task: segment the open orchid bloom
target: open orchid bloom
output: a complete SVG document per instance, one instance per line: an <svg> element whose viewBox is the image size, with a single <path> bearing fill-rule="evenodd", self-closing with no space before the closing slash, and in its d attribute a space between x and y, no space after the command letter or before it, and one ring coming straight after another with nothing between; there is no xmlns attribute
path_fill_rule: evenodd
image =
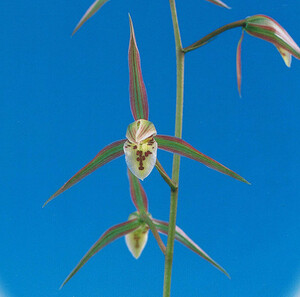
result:
<svg viewBox="0 0 300 297"><path fill-rule="evenodd" d="M129 56L130 88L130 104L133 117L135 121L129 125L126 134L127 139L119 140L107 146L100 151L93 160L92 160L78 172L47 200L44 205L97 169L107 163L125 154L126 163L128 167L135 176L142 180L149 175L155 165L165 180L170 180L170 179L157 160L157 149L161 149L184 156L197 161L211 168L236 179L243 182L248 183L245 179L231 170L214 160L198 151L189 144L183 140L172 136L158 135L154 126L148 119L148 104L145 86L143 81L141 69L139 52L137 47L132 23L130 18L131 37L130 35Z"/></svg>
<svg viewBox="0 0 300 297"><path fill-rule="evenodd" d="M169 226L167 222L161 221L153 218L148 212L148 203L146 194L139 180L128 169L128 174L130 185L130 191L132 202L138 210L130 215L128 221L114 226L106 231L90 249L81 260L65 280L61 287L67 283L89 259L107 245L120 237L125 236L125 241L128 248L132 255L137 259L141 254L147 242L149 230L150 228L158 242L161 241L159 236L154 234L158 232L167 235ZM229 277L228 273L208 255L191 239L178 227L176 225L175 239L206 260Z"/></svg>
<svg viewBox="0 0 300 297"><path fill-rule="evenodd" d="M82 25L98 11L108 0L96 0L89 8L85 13L76 26L72 34L73 35L79 30ZM230 9L230 7L228 6L223 2L219 0L205 0L221 7L222 7Z"/></svg>
<svg viewBox="0 0 300 297"><path fill-rule="evenodd" d="M245 22L244 31L253 36L267 41L271 43L276 47L283 59L286 65L289 67L291 66L291 57L293 56L298 59L300 59L300 49L296 43L282 26L273 19L267 16L263 15L256 15L246 18ZM237 46L237 68L238 88L240 93L241 83L241 43L243 38L243 34Z"/></svg>

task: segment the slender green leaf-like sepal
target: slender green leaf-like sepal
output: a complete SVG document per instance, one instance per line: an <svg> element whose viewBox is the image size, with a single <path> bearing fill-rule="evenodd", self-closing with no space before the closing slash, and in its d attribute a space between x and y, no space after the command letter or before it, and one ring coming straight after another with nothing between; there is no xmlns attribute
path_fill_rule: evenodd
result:
<svg viewBox="0 0 300 297"><path fill-rule="evenodd" d="M134 120L143 119L148 120L148 116L149 112L147 96L145 85L143 80L140 59L138 48L136 42L132 21L129 15L130 29L130 39L128 55L129 61L129 67L130 83L129 87L130 95L130 104L132 113Z"/></svg>
<svg viewBox="0 0 300 297"><path fill-rule="evenodd" d="M108 0L96 0L89 8L79 22L75 28L72 34L73 35L77 32L82 25L98 11Z"/></svg>
<svg viewBox="0 0 300 297"><path fill-rule="evenodd" d="M124 154L123 147L124 144L126 140L119 140L109 145L104 148L85 166L79 171L57 191L47 200L43 206L43 207L53 199L71 187L77 183L85 177L93 172L100 167L113 160L123 155Z"/></svg>
<svg viewBox="0 0 300 297"><path fill-rule="evenodd" d="M130 192L132 201L139 213L148 212L148 202L146 194L140 182L136 176L128 169L128 174L130 185Z"/></svg>
<svg viewBox="0 0 300 297"><path fill-rule="evenodd" d="M65 280L61 286L62 287L69 281L88 260L103 248L110 243L118 238L127 234L134 231L134 230L138 229L141 223L138 219L134 219L114 226L107 230L99 239L90 249L80 261L74 269Z"/></svg>
<svg viewBox="0 0 300 297"><path fill-rule="evenodd" d="M185 234L183 230L176 226L175 235L175 239L187 247L206 260L214 266L221 271L227 276L230 278L229 274L227 273L225 269L224 269L210 257L191 239ZM152 219L158 230L160 232L167 235L168 233L168 223L160 220Z"/></svg>
<svg viewBox="0 0 300 297"><path fill-rule="evenodd" d="M246 18L246 22L245 31L251 35L258 38L265 40L273 44L279 51L286 65L290 68L291 60L291 55L300 60L300 49L296 43L282 26L273 19L267 16L263 15L255 15L250 17Z"/></svg>
<svg viewBox="0 0 300 297"><path fill-rule="evenodd" d="M243 39L244 33L244 31L242 31L242 34L240 39L238 43L236 57L236 63L237 81L238 89L240 97L241 97L241 82L242 78L241 67L241 47Z"/></svg>
<svg viewBox="0 0 300 297"><path fill-rule="evenodd" d="M223 7L229 9L231 8L223 2L219 0L205 0L207 1L217 5L221 7Z"/></svg>
<svg viewBox="0 0 300 297"><path fill-rule="evenodd" d="M184 156L192 159L202 163L207 166L213 169L230 176L238 180L249 184L245 179L231 170L209 157L203 154L194 148L189 144L183 140L176 137L160 135L156 135L155 139L158 144L158 148Z"/></svg>

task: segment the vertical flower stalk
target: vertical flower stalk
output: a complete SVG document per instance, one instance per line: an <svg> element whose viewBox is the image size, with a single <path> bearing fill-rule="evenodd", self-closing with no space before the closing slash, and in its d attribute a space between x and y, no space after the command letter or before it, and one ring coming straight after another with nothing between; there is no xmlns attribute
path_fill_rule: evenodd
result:
<svg viewBox="0 0 300 297"><path fill-rule="evenodd" d="M177 79L176 102L175 134L176 137L181 138L182 136L182 128L183 106L184 75L184 53L183 51L178 21L175 0L169 0L172 18L174 32L176 52ZM167 247L166 251L165 260L164 283L163 293L163 297L169 297L171 288L171 278L175 237L176 221L178 198L178 188L174 190L171 190L169 223ZM173 159L172 180L177 186L179 182L180 160L180 156L175 154L174 155Z"/></svg>

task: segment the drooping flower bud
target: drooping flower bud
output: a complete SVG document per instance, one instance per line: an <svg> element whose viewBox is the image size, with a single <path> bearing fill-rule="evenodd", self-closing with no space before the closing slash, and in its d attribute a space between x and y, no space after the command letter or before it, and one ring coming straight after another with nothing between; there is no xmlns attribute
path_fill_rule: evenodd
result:
<svg viewBox="0 0 300 297"><path fill-rule="evenodd" d="M148 176L151 172L154 167L156 162L157 150L157 144L153 137L156 135L156 130L153 124L146 120L141 119L136 121L129 125L127 131L126 136L128 140L125 143L123 147L125 155L126 162L128 167L133 174L137 177L142 180Z"/></svg>
<svg viewBox="0 0 300 297"><path fill-rule="evenodd" d="M246 18L246 24L244 28L246 32L255 37L257 37L272 43L278 50L287 66L290 67L291 63L291 54L298 59L300 59L300 49L296 43L282 26L273 19L267 16L263 15L255 15L250 17Z"/></svg>
<svg viewBox="0 0 300 297"><path fill-rule="evenodd" d="M144 223L141 223L140 227L132 232L125 235L125 241L128 248L132 255L137 259L138 259L142 252L147 242L148 238L149 227ZM135 219L136 217L136 213L134 213L129 216L129 220Z"/></svg>

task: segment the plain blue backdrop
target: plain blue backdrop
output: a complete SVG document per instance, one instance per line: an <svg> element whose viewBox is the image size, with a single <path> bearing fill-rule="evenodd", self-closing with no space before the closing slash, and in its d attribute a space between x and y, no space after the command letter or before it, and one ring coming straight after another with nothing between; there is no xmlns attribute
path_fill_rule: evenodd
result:
<svg viewBox="0 0 300 297"><path fill-rule="evenodd" d="M132 122L129 104L127 55L129 38L128 12L132 15L149 100L150 118L160 134L174 134L175 91L176 77L174 41L168 1L111 0L71 38L73 29L90 4L91 0L15 1L1 0L0 5L0 139L0 184L1 188L0 227L0 297L153 297L162 296L164 258L151 234L142 256L136 261L127 250L124 239L119 239L93 257L61 291L58 287L85 253L107 228L126 220L134 208L130 198L124 156L104 166L43 208L43 204L57 189L90 160L106 145L125 136L127 125ZM242 32L239 28L224 33L206 46L186 56L183 138L197 148L240 174L253 184L248 186L186 158L182 158L178 215L177 223L185 232L230 273L231 280L195 254L177 243L175 249L171 297L296 297L300 274L299 171L300 62L293 59L291 70L287 68L273 45L246 35L242 46L243 98L239 98L236 85L235 62L236 46ZM176 0L184 47L189 45L220 26L260 12L273 17L300 43L299 17L300 2L289 0L258 0L248 1L228 0L231 10L221 8L202 0ZM150 211L155 218L169 220L169 189L157 172L153 172L143 183L149 199ZM171 175L172 155L159 150L159 159Z"/></svg>

